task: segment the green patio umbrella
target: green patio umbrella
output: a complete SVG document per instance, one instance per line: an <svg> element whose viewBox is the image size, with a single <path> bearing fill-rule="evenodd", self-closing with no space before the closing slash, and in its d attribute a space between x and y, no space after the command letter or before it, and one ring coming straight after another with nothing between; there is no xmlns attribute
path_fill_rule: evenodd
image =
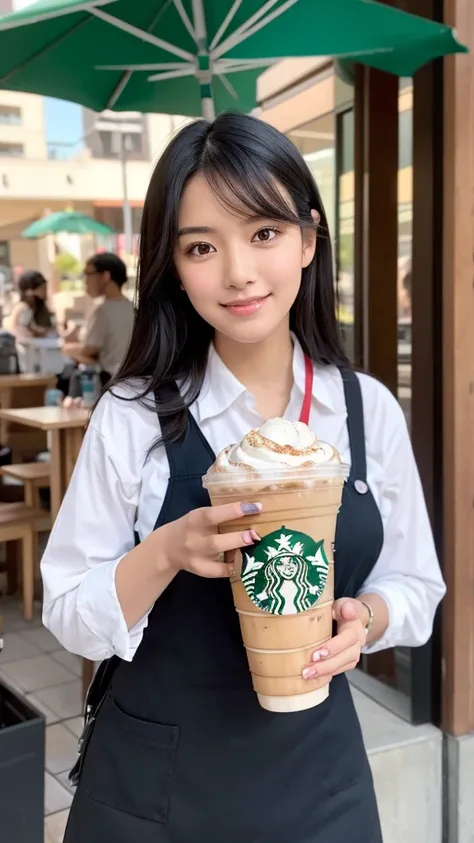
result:
<svg viewBox="0 0 474 843"><path fill-rule="evenodd" d="M39 238L60 233L68 233L82 235L108 236L116 233L113 229L106 225L101 223L90 217L75 211L66 211L68 210L50 214L34 222L22 231L22 237L29 239Z"/></svg>
<svg viewBox="0 0 474 843"><path fill-rule="evenodd" d="M97 111L108 109L211 116L228 109L251 110L256 104L256 80L263 70L282 58L321 56L346 57L401 76L411 76L421 65L443 55L465 51L449 27L367 0L182 0L40 0L32 6L0 18L0 88L31 92L74 101Z"/></svg>

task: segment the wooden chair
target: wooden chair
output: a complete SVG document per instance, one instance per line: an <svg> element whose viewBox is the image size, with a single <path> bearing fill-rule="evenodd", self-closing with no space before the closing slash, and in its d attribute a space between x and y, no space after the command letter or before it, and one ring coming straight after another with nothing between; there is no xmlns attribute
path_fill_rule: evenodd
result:
<svg viewBox="0 0 474 843"><path fill-rule="evenodd" d="M39 489L44 488L48 488L50 484L50 464L47 462L35 462L31 463L17 464L3 466L0 470L1 475L20 482L24 485L24 501L27 506L31 506L35 508L40 508Z"/></svg>
<svg viewBox="0 0 474 843"><path fill-rule="evenodd" d="M30 621L33 617L34 590L35 578L36 550L37 545L36 538L38 525L45 516L45 512L21 503L1 503L0 508L0 542L21 542L22 553L21 557L22 577L23 609L25 619Z"/></svg>
<svg viewBox="0 0 474 843"><path fill-rule="evenodd" d="M38 533L50 531L52 525L50 513L41 509L41 503L38 491L43 488L48 488L50 484L50 464L46 462L34 462L9 465L0 468L0 475L14 480L23 484L25 505L41 511L41 519L37 521L34 537L35 546L34 551L36 563L35 568L35 578L37 582L37 596L41 591L40 580L41 580L39 568L40 558L38 543ZM19 559L16 546L11 544L7 551L7 571L8 593L13 594L18 590L18 577Z"/></svg>

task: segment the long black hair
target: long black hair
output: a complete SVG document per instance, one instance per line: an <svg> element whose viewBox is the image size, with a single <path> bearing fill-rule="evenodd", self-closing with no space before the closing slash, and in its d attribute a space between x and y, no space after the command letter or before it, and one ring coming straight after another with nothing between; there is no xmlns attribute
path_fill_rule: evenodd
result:
<svg viewBox="0 0 474 843"><path fill-rule="evenodd" d="M29 296L27 292L32 292L48 284L42 273L36 270L26 270L20 276L18 280L18 288L20 295L20 300L28 304L32 312L32 320L38 327L48 329L53 327L52 317L45 301L37 296Z"/></svg>
<svg viewBox="0 0 474 843"><path fill-rule="evenodd" d="M291 141L273 127L255 118L241 114L225 113L211 123L201 119L184 127L169 144L154 170L146 197L141 229L135 324L128 353L112 384L135 378L144 379L140 400L166 383L177 381L181 384L181 400L171 392L160 403L160 413L174 417L167 426L167 435L171 439L179 438L186 429L186 416L182 406L189 407L198 397L202 386L213 329L196 311L181 289L173 265L174 248L177 239L179 205L186 184L197 173L203 174L219 199L228 207L240 213L245 209L249 214L297 225L304 229L314 228L311 210L319 212L318 239L314 260L303 272L301 287L290 314L290 325L306 354L318 364L348 365L336 322L332 254L326 216L320 195L309 168Z"/></svg>

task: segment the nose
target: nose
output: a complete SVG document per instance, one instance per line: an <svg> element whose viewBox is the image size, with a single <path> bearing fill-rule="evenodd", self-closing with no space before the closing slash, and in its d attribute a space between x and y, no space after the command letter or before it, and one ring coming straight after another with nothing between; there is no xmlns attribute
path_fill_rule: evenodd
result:
<svg viewBox="0 0 474 843"><path fill-rule="evenodd" d="M231 289L242 290L248 285L255 283L254 266L253 262L245 252L241 245L240 247L228 250L226 256L224 263L224 284L227 289Z"/></svg>

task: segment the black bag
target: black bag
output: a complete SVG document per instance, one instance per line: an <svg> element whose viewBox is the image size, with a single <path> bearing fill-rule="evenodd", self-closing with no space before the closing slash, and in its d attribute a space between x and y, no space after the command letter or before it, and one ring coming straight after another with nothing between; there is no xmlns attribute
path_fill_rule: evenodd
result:
<svg viewBox="0 0 474 843"><path fill-rule="evenodd" d="M107 696L111 683L112 677L121 660L117 656L113 656L100 664L88 691L86 699L83 730L78 742L78 757L76 762L69 775L69 781L72 786L77 786L79 781L87 748L94 726L97 716Z"/></svg>

